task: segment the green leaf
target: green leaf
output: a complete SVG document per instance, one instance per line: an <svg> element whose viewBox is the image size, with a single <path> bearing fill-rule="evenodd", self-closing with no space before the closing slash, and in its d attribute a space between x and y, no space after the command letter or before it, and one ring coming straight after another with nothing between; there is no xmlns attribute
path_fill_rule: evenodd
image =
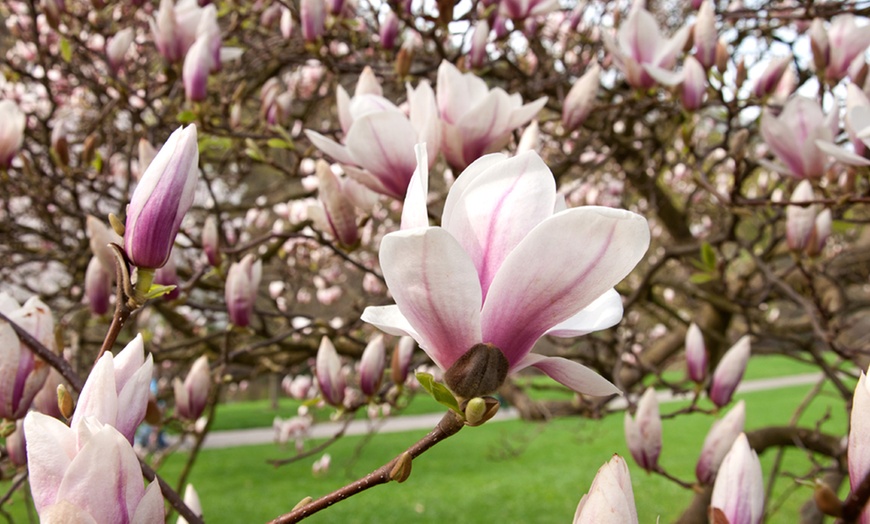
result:
<svg viewBox="0 0 870 524"><path fill-rule="evenodd" d="M232 140L228 137L221 137L206 135L199 138L199 149L201 152L209 149L213 150L224 151L230 149L232 146Z"/></svg>
<svg viewBox="0 0 870 524"><path fill-rule="evenodd" d="M433 375L422 372L418 372L414 374L421 385L436 401L458 413L462 414L456 399L446 386L440 383L435 381Z"/></svg>
<svg viewBox="0 0 870 524"><path fill-rule="evenodd" d="M694 273L690 278L690 282L696 284L701 284L709 282L714 279L714 275L707 273Z"/></svg>
<svg viewBox="0 0 870 524"><path fill-rule="evenodd" d="M174 290L178 286L172 285L165 285L153 284L146 295L146 299L151 299L155 298L160 297L169 293Z"/></svg>
<svg viewBox="0 0 870 524"><path fill-rule="evenodd" d="M92 166L96 172L101 172L103 165L103 158L99 151L96 151L93 159L91 163Z"/></svg>
<svg viewBox="0 0 870 524"><path fill-rule="evenodd" d="M711 270L715 270L717 265L717 256L712 246L707 242L703 242L701 246L701 260L705 268Z"/></svg>
<svg viewBox="0 0 870 524"><path fill-rule="evenodd" d="M190 110L186 110L181 112L177 116L177 120L179 123L186 124L192 123L196 121L196 114Z"/></svg>
<svg viewBox="0 0 870 524"><path fill-rule="evenodd" d="M60 46L61 56L65 62L70 63L72 56L72 50L69 41L65 38L61 36L60 42Z"/></svg>
<svg viewBox="0 0 870 524"><path fill-rule="evenodd" d="M279 138L272 138L267 141L268 147L278 149L284 149L293 150L295 147L293 143Z"/></svg>

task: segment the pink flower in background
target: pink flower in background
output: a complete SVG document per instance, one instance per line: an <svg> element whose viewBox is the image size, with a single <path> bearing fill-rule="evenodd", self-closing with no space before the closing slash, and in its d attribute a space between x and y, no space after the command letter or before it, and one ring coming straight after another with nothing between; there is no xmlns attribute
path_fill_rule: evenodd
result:
<svg viewBox="0 0 870 524"><path fill-rule="evenodd" d="M326 7L324 0L300 0L300 18L303 37L306 42L310 43L315 41L322 36L325 29Z"/></svg>
<svg viewBox="0 0 870 524"><path fill-rule="evenodd" d="M763 113L760 127L762 136L772 151L785 166L771 165L773 169L799 179L820 177L825 173L828 155L817 146L817 141L832 142L838 125L837 112L835 111L826 116L817 101L800 96L794 96L787 101L780 116L774 116L767 108Z"/></svg>
<svg viewBox="0 0 870 524"><path fill-rule="evenodd" d="M115 357L109 351L103 355L94 367L87 379L79 397L70 427L75 427L87 419L115 427L131 444L137 427L143 421L150 394L149 386L152 377L153 359L149 353L146 359L143 339L140 333Z"/></svg>
<svg viewBox="0 0 870 524"><path fill-rule="evenodd" d="M482 155L501 150L507 143L513 130L531 121L545 104L547 99L543 97L524 105L520 94L510 95L500 88L489 89L483 79L471 73L462 73L451 63L443 61L438 69L437 106L441 117L443 133L442 149L449 164L455 169L463 169ZM435 156L429 146L429 158L434 160Z"/></svg>
<svg viewBox="0 0 870 524"><path fill-rule="evenodd" d="M239 327L249 326L256 301L258 288L262 277L262 261L258 259L252 254L248 254L240 261L230 265L225 286L225 296L230 322Z"/></svg>
<svg viewBox="0 0 870 524"><path fill-rule="evenodd" d="M558 0L501 0L499 3L499 13L502 17L517 20L521 20L530 17L545 15L559 8L559 4Z"/></svg>
<svg viewBox="0 0 870 524"><path fill-rule="evenodd" d="M634 4L628 17L619 28L615 39L609 32L603 32L602 36L606 47L613 59L615 65L621 69L629 85L636 88L649 88L655 85L655 79L651 76L650 71L669 71L673 69L677 56L682 50L691 33L691 26L687 25L678 30L670 39L665 39L653 15L643 8L643 2Z"/></svg>
<svg viewBox="0 0 870 524"><path fill-rule="evenodd" d="M567 95L563 104L562 122L567 130L573 130L580 126L585 120L592 110L599 87L601 69L597 62L596 62L574 83Z"/></svg>
<svg viewBox="0 0 870 524"><path fill-rule="evenodd" d="M619 455L614 455L611 460L599 469L587 494L582 497L577 507L573 522L575 524L638 524L638 518L629 471L626 462Z"/></svg>
<svg viewBox="0 0 870 524"><path fill-rule="evenodd" d="M745 402L741 400L721 419L714 422L705 438L700 456L696 465L696 478L703 484L712 484L716 478L716 474L725 456L731 448L735 440L744 431L745 415Z"/></svg>
<svg viewBox="0 0 870 524"><path fill-rule="evenodd" d="M708 356L702 331L695 323L692 323L687 330L685 341L685 354L689 379L700 384L705 380L707 374L708 360Z"/></svg>
<svg viewBox="0 0 870 524"><path fill-rule="evenodd" d="M377 393L383 378L386 365L386 356L383 335L376 335L369 343L366 347L361 357L359 370L360 380L360 390L367 396L372 396Z"/></svg>
<svg viewBox="0 0 870 524"><path fill-rule="evenodd" d="M30 407L33 400L44 384L51 368L34 354L25 343L21 341L12 326L4 321L0 321L0 417L7 419L16 419L24 417ZM0 293L0 311L50 350L55 350L54 320L50 309L36 297L31 297L22 307L6 293Z"/></svg>
<svg viewBox="0 0 870 524"><path fill-rule="evenodd" d="M772 59L755 83L752 92L755 97L760 98L773 94L777 89L793 60L793 55L789 55L783 57Z"/></svg>
<svg viewBox="0 0 870 524"><path fill-rule="evenodd" d="M345 133L344 146L312 130L305 130L306 135L316 147L341 164L346 174L375 192L398 198L403 198L416 165L413 146L419 142L425 142L430 153L430 158L434 164L440 145L441 124L438 118L434 92L426 81L422 81L415 90L407 86L409 112L407 116L394 104L380 95L380 87L368 67L361 77L353 98L349 100L345 91L339 87L337 98L340 124Z"/></svg>
<svg viewBox="0 0 870 524"><path fill-rule="evenodd" d="M830 82L834 83L838 82L844 78L853 62L861 56L870 44L870 26L857 24L857 17L851 14L843 14L832 18L829 29L825 30L824 23L821 19L814 19L810 32L815 66L822 71L824 78Z"/></svg>
<svg viewBox="0 0 870 524"><path fill-rule="evenodd" d="M761 522L763 515L765 486L763 480L761 467L757 454L750 446L745 434L741 433L735 440L730 450L722 461L714 486L711 502L711 509L722 511L729 524L757 524Z"/></svg>
<svg viewBox="0 0 870 524"><path fill-rule="evenodd" d="M380 246L380 264L396 305L366 308L361 318L390 334L412 336L441 369L448 370L460 360L467 364L469 349L485 344L498 348L510 373L533 365L577 392L605 396L619 391L594 371L573 361L530 353L536 341L546 333L571 337L612 326L622 317L622 303L613 286L626 277L647 250L650 232L643 217L623 210L599 207L587 207L562 210L565 202L557 198L553 174L535 152L526 152L510 159L500 154L487 155L470 165L452 185L443 210L441 227L428 227L425 196L428 176L423 148L417 147L421 157L420 169L408 192L403 213L402 230L385 235ZM490 348L484 354L498 358Z"/></svg>
<svg viewBox="0 0 870 524"><path fill-rule="evenodd" d="M850 428L848 442L848 468L851 490L855 490L870 472L870 384L867 380L866 374L862 372L854 392L850 420ZM865 508L860 517L860 524L870 524L870 510Z"/></svg>
<svg viewBox="0 0 870 524"><path fill-rule="evenodd" d="M0 103L0 168L4 168L11 165L12 160L22 146L24 138L24 132L26 125L26 116L18 107L15 102L8 100L2 100Z"/></svg>
<svg viewBox="0 0 870 524"><path fill-rule="evenodd" d="M128 27L119 31L107 41L106 48L106 52L109 64L116 71L122 67L124 59L133 41L135 35L133 27Z"/></svg>
<svg viewBox="0 0 870 524"><path fill-rule="evenodd" d="M15 424L15 428L13 432L6 437L5 443L7 456L14 466L22 466L26 464L27 460L27 454L26 442L23 425L25 420L19 418Z"/></svg>
<svg viewBox="0 0 870 524"><path fill-rule="evenodd" d="M113 275L105 269L102 263L96 257L92 257L86 269L84 284L86 301L92 313L96 315L103 315L108 312L112 290Z"/></svg>
<svg viewBox="0 0 870 524"><path fill-rule="evenodd" d="M719 407L723 407L730 402L734 392L742 379L750 356L751 346L749 335L745 335L738 340L724 355L720 360L713 374L709 395L712 402Z"/></svg>
<svg viewBox="0 0 870 524"><path fill-rule="evenodd" d="M155 17L149 21L156 46L161 55L170 62L181 62L197 38L203 14L207 9L199 6L197 0L179 0L177 4L172 0L161 0L159 8L155 13ZM216 12L212 8L211 13L216 17Z"/></svg>
<svg viewBox="0 0 870 524"><path fill-rule="evenodd" d="M817 207L814 203L810 205L787 205L786 210L786 235L789 248L794 251L803 251L812 241L817 213ZM811 202L815 200L815 195L811 183L807 180L803 180L797 186L791 196L790 202L797 204L804 202Z"/></svg>
<svg viewBox="0 0 870 524"><path fill-rule="evenodd" d="M645 391L637 405L637 410L634 418L626 411L624 421L625 438L630 452L638 465L648 471L653 471L657 469L657 463L662 447L662 426L655 389L651 387Z"/></svg>
<svg viewBox="0 0 870 524"><path fill-rule="evenodd" d="M141 467L129 441L115 428L101 423L94 418L74 419L70 428L57 419L32 411L25 419L24 428L28 443L27 451L29 478L34 504L42 522L128 522L137 523L164 522L163 498L157 482L152 482L146 490L143 481Z"/></svg>
<svg viewBox="0 0 870 524"><path fill-rule="evenodd" d="M317 383L324 401L329 404L335 407L341 407L345 394L346 380L342 370L341 362L333 344L327 337L323 337L316 357L315 372Z"/></svg>
<svg viewBox="0 0 870 524"><path fill-rule="evenodd" d="M201 416L206 406L211 382L211 377L207 357L203 355L194 362L188 374L183 382L177 376L173 381L173 385L176 409L175 413L179 417L189 420L195 420Z"/></svg>

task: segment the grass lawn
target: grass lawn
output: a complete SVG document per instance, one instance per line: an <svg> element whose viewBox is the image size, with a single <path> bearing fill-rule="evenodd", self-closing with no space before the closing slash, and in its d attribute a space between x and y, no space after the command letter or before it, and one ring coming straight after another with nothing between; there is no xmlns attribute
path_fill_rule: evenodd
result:
<svg viewBox="0 0 870 524"><path fill-rule="evenodd" d="M467 428L415 460L414 471L407 483L380 486L341 503L308 521L325 523L430 522L504 522L545 523L570 521L577 503L597 470L614 452L629 457L623 437L622 417L616 414L601 421L562 419L543 425L515 421L489 424L476 428ZM283 455L272 445L204 451L191 477L201 497L208 523L262 522L287 511L307 494L316 498L380 466L426 432L377 435L359 451L362 437L345 438L328 450L334 459L331 471L320 477L313 477L309 468L314 459L276 469L265 464L265 460ZM695 463L712 417L694 414L664 421L664 449L660 462L672 474L691 482ZM636 469L629 458L640 522L673 521L687 505L693 494L657 476L648 475ZM743 395L747 402L747 428L786 423L808 390L807 386ZM845 429L845 418L831 392L822 391L808 409L802 422L812 424L832 405L830 418L821 429L838 433ZM809 488L800 488L768 522L794 522L798 507L811 495ZM783 470L801 474L808 463L801 451L788 452ZM177 456L165 464L160 473L171 479L176 476L184 456ZM775 492L776 497L795 485L786 479ZM761 457L766 470L770 468L774 453ZM677 403L663 406L663 413L678 408Z"/></svg>

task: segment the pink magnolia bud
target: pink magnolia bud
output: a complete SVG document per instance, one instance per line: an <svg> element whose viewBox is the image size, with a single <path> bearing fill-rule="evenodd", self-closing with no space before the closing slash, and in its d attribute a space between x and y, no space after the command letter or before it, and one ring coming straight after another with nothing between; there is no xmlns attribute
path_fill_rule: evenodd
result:
<svg viewBox="0 0 870 524"><path fill-rule="evenodd" d="M285 7L281 10L281 16L279 24L280 31L282 35L285 39L290 39L293 33L294 23L291 10ZM273 4L276 5L281 5L279 4Z"/></svg>
<svg viewBox="0 0 870 524"><path fill-rule="evenodd" d="M107 313L109 309L113 277L104 267L100 260L95 257L92 257L86 270L84 285L85 289L85 297L88 305L91 311L94 315L103 315Z"/></svg>
<svg viewBox="0 0 870 524"><path fill-rule="evenodd" d="M197 492L192 484L188 484L185 489L183 497L183 500L186 506L196 515L202 517L203 513L202 505ZM179 517L175 524L188 524L187 520L180 516Z"/></svg>
<svg viewBox="0 0 870 524"><path fill-rule="evenodd" d="M825 28L823 19L815 18L810 26L809 33L811 48L813 55L813 63L817 72L824 72L830 60L830 44L827 31Z"/></svg>
<svg viewBox="0 0 870 524"><path fill-rule="evenodd" d="M625 413L625 436L628 447L633 457L638 464L647 471L657 470L657 462L662 446L662 428L657 399L655 390L650 387L645 391L637 405L637 409L634 420L628 412Z"/></svg>
<svg viewBox="0 0 870 524"><path fill-rule="evenodd" d="M5 441L7 454L11 462L16 466L24 466L27 461L27 451L23 425L24 423L23 418L16 421L15 430L7 436Z"/></svg>
<svg viewBox="0 0 870 524"><path fill-rule="evenodd" d="M360 388L364 395L371 397L377 393L382 381L386 364L385 349L383 335L376 335L369 343L366 347L361 358L360 365Z"/></svg>
<svg viewBox="0 0 870 524"><path fill-rule="evenodd" d="M315 368L315 373L321 394L325 402L335 407L341 407L344 399L346 382L345 378L342 372L341 362L333 344L327 337L323 337L317 354Z"/></svg>
<svg viewBox="0 0 870 524"><path fill-rule="evenodd" d="M401 337L397 346L393 353L391 360L391 378L394 384L401 385L406 381L413 356L413 352L416 346L415 340L409 336Z"/></svg>
<svg viewBox="0 0 870 524"><path fill-rule="evenodd" d="M854 392L853 401L850 418L850 428L848 440L848 468L851 488L853 493L870 472L870 416L870 384L867 380L866 374L862 372ZM865 509L862 513L860 520L861 524L865 524L870 521L870 510Z"/></svg>
<svg viewBox="0 0 870 524"><path fill-rule="evenodd" d="M69 387L67 383L56 369L52 368L43 386L34 398L32 405L32 409L61 420L64 419L58 404L58 388L62 383L65 387Z"/></svg>
<svg viewBox="0 0 870 524"><path fill-rule="evenodd" d="M318 196L322 204L331 233L340 243L346 246L353 246L359 242L359 233L356 220L356 212L353 204L345 193L343 183L332 171L328 163L322 160L318 160L316 166L316 173L319 185Z"/></svg>
<svg viewBox="0 0 870 524"><path fill-rule="evenodd" d="M712 484L715 479L722 460L731 448L738 435L743 432L745 420L745 404L742 399L728 413L725 417L713 423L705 439L696 467L696 477L701 484Z"/></svg>
<svg viewBox="0 0 870 524"><path fill-rule="evenodd" d="M758 98L762 98L773 93L792 61L792 54L784 57L773 59L758 79L753 88L753 95Z"/></svg>
<svg viewBox="0 0 870 524"><path fill-rule="evenodd" d="M116 356L108 352L104 354L93 368L80 394L70 426L75 427L78 423L92 417L101 423L113 426L131 443L136 429L143 420L150 395L149 387L153 368L153 358L149 353L146 360L143 339L140 333Z"/></svg>
<svg viewBox="0 0 870 524"><path fill-rule="evenodd" d="M390 10L386 15L381 25L379 34L381 47L386 50L390 50L394 48L399 29L399 20L394 11Z"/></svg>
<svg viewBox="0 0 870 524"><path fill-rule="evenodd" d="M0 168L5 168L11 165L12 160L22 146L24 138L24 132L26 124L26 116L12 100L4 100L0 102Z"/></svg>
<svg viewBox="0 0 870 524"><path fill-rule="evenodd" d="M858 17L851 14L843 14L833 18L827 34L830 45L829 60L824 76L831 82L837 82L845 77L853 61L862 56L870 43L870 35L867 25L857 25Z"/></svg>
<svg viewBox="0 0 870 524"><path fill-rule="evenodd" d="M684 107L689 111L694 111L698 109L702 106L706 96L707 74L701 64L694 57L690 56L684 60L681 100Z"/></svg>
<svg viewBox="0 0 870 524"><path fill-rule="evenodd" d="M93 419L79 421L70 427L55 419L37 412L32 412L25 418L24 427L28 445L29 480L36 510L43 522L164 522L163 501L158 482L152 482L145 489L140 465L132 446L117 429Z"/></svg>
<svg viewBox="0 0 870 524"><path fill-rule="evenodd" d="M731 401L732 396L743 376L750 356L751 345L749 335L744 335L722 357L714 372L709 395L711 400L716 406L721 407L727 404Z"/></svg>
<svg viewBox="0 0 870 524"><path fill-rule="evenodd" d="M132 43L135 35L132 27L128 27L118 32L112 37L108 41L106 45L106 53L110 67L114 70L119 70L123 64L124 58Z"/></svg>
<svg viewBox="0 0 870 524"><path fill-rule="evenodd" d="M206 406L211 382L211 377L207 357L203 355L195 361L183 383L176 377L173 382L176 408L176 416L189 420L196 420L201 416Z"/></svg>
<svg viewBox="0 0 870 524"><path fill-rule="evenodd" d="M685 349L688 373L690 380L700 384L705 380L707 374L708 356L702 332L696 324L692 323L687 330L685 342Z"/></svg>
<svg viewBox="0 0 870 524"><path fill-rule="evenodd" d="M330 14L337 16L341 16L343 8L344 8L345 2L344 0L327 0L328 8Z"/></svg>
<svg viewBox="0 0 870 524"><path fill-rule="evenodd" d="M614 455L611 460L599 469L587 494L582 497L576 510L573 524L638 524L638 519L629 472L626 462L619 455Z"/></svg>
<svg viewBox="0 0 870 524"><path fill-rule="evenodd" d="M600 81L600 67L597 62L588 69L580 79L576 81L566 96L563 107L562 118L562 122L566 130L570 131L575 129L583 123L593 108Z"/></svg>
<svg viewBox="0 0 870 524"><path fill-rule="evenodd" d="M815 224L817 214L815 205L788 205L786 209L786 228L787 244L792 251L802 251L809 245ZM807 180L802 180L792 194L790 201L794 203L809 202L813 201L815 197L811 183Z"/></svg>
<svg viewBox="0 0 870 524"><path fill-rule="evenodd" d="M156 269L166 263L182 220L193 203L195 188L198 177L198 164L199 156L195 124L184 128L178 128L169 138L148 167L134 192L127 211L126 230L124 238L124 246L128 257L135 267Z"/></svg>
<svg viewBox="0 0 870 524"><path fill-rule="evenodd" d="M722 463L714 485L711 502L711 507L722 511L729 524L759 524L763 516L765 486L763 482L761 466L756 452L752 450L745 434L741 433L735 440L732 446Z"/></svg>
<svg viewBox="0 0 870 524"><path fill-rule="evenodd" d="M305 41L310 43L315 41L320 38L324 31L326 12L326 7L323 0L301 0L300 11L300 15L303 37Z"/></svg>
<svg viewBox="0 0 870 524"><path fill-rule="evenodd" d="M220 240L217 217L214 215L209 215L207 218L203 227L202 238L203 249L210 265L214 267L219 267L221 263Z"/></svg>
<svg viewBox="0 0 870 524"><path fill-rule="evenodd" d="M213 39L208 35L201 35L186 53L182 72L184 88L187 100L197 102L205 100L207 96L207 86L209 73L220 63L215 60L212 44Z"/></svg>
<svg viewBox="0 0 870 524"><path fill-rule="evenodd" d="M33 400L47 379L50 367L33 353L19 338L10 324L0 321L0 397L0 417L8 419L17 419L25 416ZM22 307L3 311L10 320L19 326L52 351L55 349L54 322L50 309L36 297L32 297ZM18 305L10 299L9 306L14 307Z"/></svg>
<svg viewBox="0 0 870 524"><path fill-rule="evenodd" d="M230 322L239 327L245 327L249 325L257 297L257 291L262 277L262 261L255 258L254 254L248 254L240 261L232 264L228 272L225 290L225 296Z"/></svg>
<svg viewBox="0 0 870 524"><path fill-rule="evenodd" d="M538 122L534 119L526 128L523 132L517 145L516 154L518 155L526 151L537 151L540 146L540 131Z"/></svg>
<svg viewBox="0 0 870 524"><path fill-rule="evenodd" d="M474 69L478 69L482 67L486 58L486 47L490 30L489 24L485 18L481 18L476 24L472 35L468 58L468 65Z"/></svg>
<svg viewBox="0 0 870 524"><path fill-rule="evenodd" d="M705 1L700 7L697 18L695 22L693 30L695 49L695 57L705 70L711 68L716 62L716 53L718 42L718 36L715 25L715 16L713 3L710 1Z"/></svg>
<svg viewBox="0 0 870 524"><path fill-rule="evenodd" d="M123 245L123 240L121 236L114 232L110 227L94 216L89 215L86 220L86 228L89 241L89 245L92 253L100 262L104 270L113 278L115 273L115 258L112 249L108 245L112 243L119 245Z"/></svg>
<svg viewBox="0 0 870 524"><path fill-rule="evenodd" d="M810 256L815 256L822 252L826 243L832 232L832 215L830 209L825 208L816 217L812 236L806 247L806 253Z"/></svg>

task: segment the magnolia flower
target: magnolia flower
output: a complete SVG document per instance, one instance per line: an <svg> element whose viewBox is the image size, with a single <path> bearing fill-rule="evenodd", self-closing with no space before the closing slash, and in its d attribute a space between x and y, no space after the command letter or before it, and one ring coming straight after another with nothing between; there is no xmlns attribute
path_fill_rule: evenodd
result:
<svg viewBox="0 0 870 524"><path fill-rule="evenodd" d="M416 89L407 86L409 112L408 117L391 102L381 96L380 89L370 69L366 67L352 100L340 86L337 93L339 118L344 134L344 146L312 130L305 130L306 134L315 146L341 164L347 175L375 192L398 198L403 198L416 165L413 145L419 142L426 142L433 164L440 146L441 123L438 118L434 93L427 81L421 82Z"/></svg>
<svg viewBox="0 0 870 524"><path fill-rule="evenodd" d="M186 53L182 71L182 76L187 100L197 102L205 100L207 95L207 86L209 73L220 63L215 61L212 44L212 38L207 35L201 35Z"/></svg>
<svg viewBox="0 0 870 524"><path fill-rule="evenodd" d="M553 175L538 155L531 151L509 158L499 154L488 155L471 164L452 185L443 209L441 227L429 227L426 207L427 177L425 150L418 146L419 169L406 197L401 230L384 236L379 254L382 271L397 305L367 308L361 318L390 334L412 336L440 368L456 378L450 388L464 397L454 386L463 381L463 369L477 362L492 363L493 374L486 385L498 388L506 373L534 366L575 391L595 395L607 395L619 392L614 386L584 365L559 357L547 357L530 352L538 339L546 333L570 337L613 326L622 316L621 298L612 288L634 268L648 247L650 231L643 217L621 210L592 206L559 211L565 204L557 196ZM475 395L492 391L466 391Z"/></svg>
<svg viewBox="0 0 870 524"><path fill-rule="evenodd" d="M762 98L771 94L775 91L786 73L789 65L792 61L794 55L788 55L783 57L773 59L759 77L753 87L753 95L758 98Z"/></svg>
<svg viewBox="0 0 870 524"><path fill-rule="evenodd" d="M602 34L605 46L613 58L614 62L623 72L629 85L633 87L647 89L656 83L650 71L669 71L674 67L678 53L682 50L690 34L691 26L687 25L681 28L668 41L664 38L653 15L643 8L642 4L636 4L617 32L615 41L612 35L606 32Z"/></svg>
<svg viewBox="0 0 870 524"><path fill-rule="evenodd" d="M517 20L522 20L531 17L545 15L559 8L559 4L558 0L502 0L499 4L499 13L502 17Z"/></svg>
<svg viewBox="0 0 870 524"><path fill-rule="evenodd" d="M198 177L198 157L197 134L195 124L175 130L147 168L134 192L127 210L126 228L124 238L124 246L128 257L136 267L157 269L166 263L182 220L193 203L195 188Z"/></svg>
<svg viewBox="0 0 870 524"><path fill-rule="evenodd" d="M4 168L10 166L13 158L21 147L24 139L24 132L26 125L26 116L12 100L2 100L0 103L0 168Z"/></svg>
<svg viewBox="0 0 870 524"><path fill-rule="evenodd" d="M708 0L703 3L699 9L697 18L693 27L693 38L695 46L695 57L704 69L708 69L716 63L716 54L718 43L718 37L715 25L715 19L714 6L712 2Z"/></svg>
<svg viewBox="0 0 870 524"><path fill-rule="evenodd" d="M689 378L696 383L702 383L706 377L708 362L708 356L703 336L703 334L697 324L692 323L687 330L685 341L685 353Z"/></svg>
<svg viewBox="0 0 870 524"><path fill-rule="evenodd" d="M870 101L865 93L851 82L847 87L846 104L846 111L844 120L845 126L853 151L842 148L831 141L819 140L815 142L817 147L837 160L845 164L867 166L870 162L866 157L868 145L870 141Z"/></svg>
<svg viewBox="0 0 870 524"><path fill-rule="evenodd" d="M8 322L0 321L0 417L11 420L24 417L30 407L33 400L44 384L51 368L31 351L28 345L21 341L12 326ZM50 350L55 350L54 321L50 309L36 297L32 297L21 307L7 293L0 293L0 311Z"/></svg>
<svg viewBox="0 0 870 524"><path fill-rule="evenodd" d="M206 9L199 6L197 0L180 0L177 4L172 0L161 0L159 8L154 19L149 20L155 43L160 54L167 60L171 62L180 62L197 39L200 24Z"/></svg>
<svg viewBox="0 0 870 524"><path fill-rule="evenodd" d="M562 122L566 129L570 131L580 126L590 113L597 94L600 81L600 67L596 61L586 72L582 77L575 82L566 97L563 105Z"/></svg>
<svg viewBox="0 0 870 524"><path fill-rule="evenodd" d="M711 502L711 508L722 512L727 519L728 524L759 524L763 516L765 487L763 481L761 466L756 452L752 450L745 434L741 433L735 440L730 450L723 460L714 485Z"/></svg>
<svg viewBox="0 0 870 524"><path fill-rule="evenodd" d="M636 462L647 471L654 471L657 467L657 462L662 446L662 426L655 389L650 387L645 392L638 403L635 419L626 411L624 421L625 438L629 449Z"/></svg>
<svg viewBox="0 0 870 524"><path fill-rule="evenodd" d="M573 524L638 524L638 518L629 471L626 462L615 454L611 460L599 469L587 494L582 497L576 510Z"/></svg>
<svg viewBox="0 0 870 524"><path fill-rule="evenodd" d="M173 386L175 398L176 416L189 420L196 420L201 416L206 406L211 382L211 377L207 357L203 355L195 361L183 383L177 376L173 381Z"/></svg>
<svg viewBox="0 0 870 524"><path fill-rule="evenodd" d="M86 229L89 240L89 245L92 253L100 262L104 270L114 278L115 270L115 259L112 248L109 247L109 244L123 245L123 238L112 229L96 217L88 215L86 222Z"/></svg>
<svg viewBox="0 0 870 524"><path fill-rule="evenodd" d="M366 347L362 355L360 362L360 390L367 396L372 396L377 393L383 378L386 362L385 348L383 335L378 335L372 339Z"/></svg>
<svg viewBox="0 0 870 524"><path fill-rule="evenodd" d="M324 401L333 406L337 407L341 407L344 399L346 382L342 369L341 362L333 344L328 338L324 336L321 341L316 359L315 370L316 379Z"/></svg>
<svg viewBox="0 0 870 524"><path fill-rule="evenodd" d="M484 17L475 24L473 31L468 55L469 65L471 68L478 69L482 67L486 58L486 47L490 31L490 27L488 22Z"/></svg>
<svg viewBox="0 0 870 524"><path fill-rule="evenodd" d="M696 477L701 484L712 484L715 478L721 463L736 439L744 431L745 415L745 404L742 399L728 413L725 417L713 423L704 441L701 453L696 466Z"/></svg>
<svg viewBox="0 0 870 524"><path fill-rule="evenodd" d="M116 357L108 351L101 357L91 372L80 394L70 426L75 427L86 419L91 419L115 427L131 444L136 429L144 418L150 394L149 388L153 367L153 359L149 353L146 359L142 335L138 334Z"/></svg>
<svg viewBox="0 0 870 524"><path fill-rule="evenodd" d="M447 161L455 169L463 169L482 155L500 150L506 145L513 130L531 121L545 104L547 99L543 97L524 105L519 94L510 95L500 88L490 90L482 79L472 73L463 74L451 63L443 61L438 70L437 93L437 103L442 122L443 135L442 148ZM434 160L431 146L428 157Z"/></svg>
<svg viewBox="0 0 870 524"><path fill-rule="evenodd" d="M786 166L773 165L771 167L785 174L790 174L799 179L820 177L825 173L827 156L817 145L817 140L832 142L838 125L837 112L833 111L826 117L817 101L799 96L793 96L785 105L781 114L777 117L772 115L769 110L765 110L761 119L761 134L771 150Z"/></svg>
<svg viewBox="0 0 870 524"><path fill-rule="evenodd" d="M870 418L868 414L870 410L870 384L867 380L866 374L862 372L854 392L850 421L850 429L848 441L848 466L851 489L855 490L870 472ZM865 509L862 513L860 519L860 524L870 524L870 510Z"/></svg>
<svg viewBox="0 0 870 524"><path fill-rule="evenodd" d="M866 25L858 26L856 22L857 18L851 14L843 14L833 18L829 29L825 32L824 25L821 19L815 19L810 30L811 46L813 53L814 63L819 71L823 73L824 78L832 83L838 82L846 76L852 63L861 56L870 44L870 28Z"/></svg>
<svg viewBox="0 0 870 524"><path fill-rule="evenodd" d="M254 254L247 254L241 261L233 263L229 269L225 289L225 296L230 322L239 327L245 327L249 325L257 297L257 292L262 276L262 261L256 258Z"/></svg>
<svg viewBox="0 0 870 524"><path fill-rule="evenodd" d="M381 25L379 35L381 48L388 50L393 49L399 30L399 19L394 11L390 10L386 15Z"/></svg>
<svg viewBox="0 0 870 524"><path fill-rule="evenodd" d="M744 374L750 355L751 346L749 336L745 335L738 340L724 355L719 362L713 374L709 395L711 400L716 406L721 407L729 403Z"/></svg>
<svg viewBox="0 0 870 524"><path fill-rule="evenodd" d="M113 70L118 70L123 64L123 60L133 41L135 35L133 27L128 27L119 31L107 41L106 48L106 52L109 64Z"/></svg>
<svg viewBox="0 0 870 524"><path fill-rule="evenodd" d="M306 42L315 42L323 33L325 28L326 6L323 0L300 0L300 18L303 37Z"/></svg>
<svg viewBox="0 0 870 524"><path fill-rule="evenodd" d="M146 490L143 484L141 467L130 443L115 427L103 424L91 417L75 420L70 428L56 419L37 412L32 412L25 418L24 427L28 443L27 450L29 478L34 504L42 522L126 522L137 523L164 522L163 499L158 482L152 482Z"/></svg>

